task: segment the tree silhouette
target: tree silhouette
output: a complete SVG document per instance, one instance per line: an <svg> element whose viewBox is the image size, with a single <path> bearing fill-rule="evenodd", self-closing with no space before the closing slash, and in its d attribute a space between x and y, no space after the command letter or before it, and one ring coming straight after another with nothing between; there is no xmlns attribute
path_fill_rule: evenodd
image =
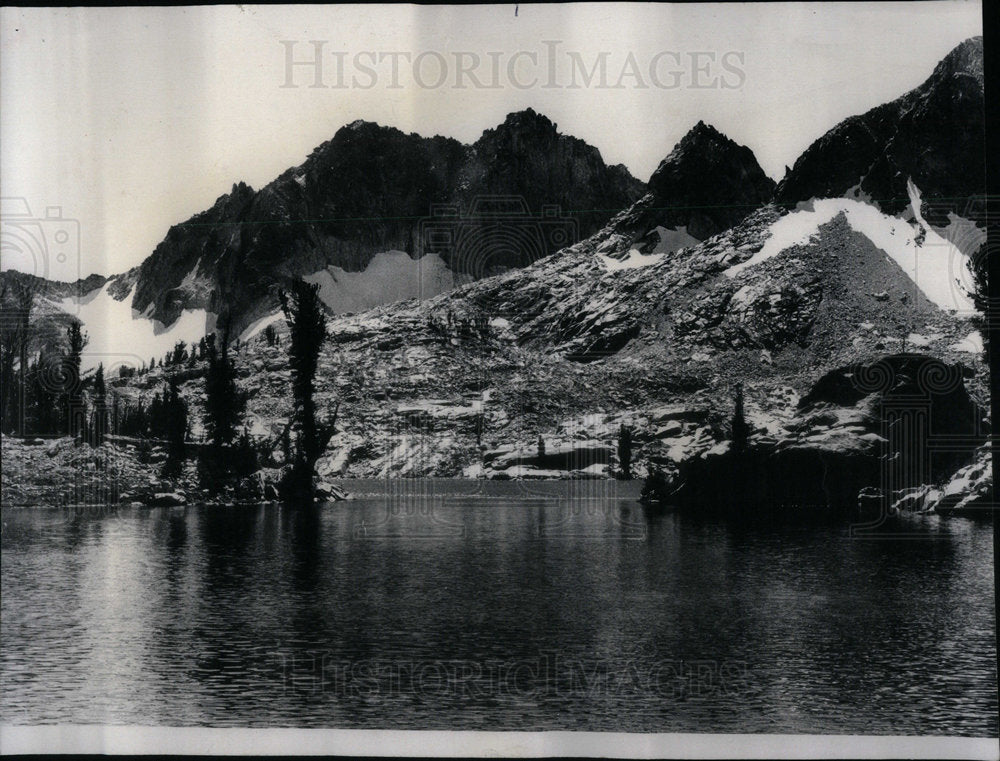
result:
<svg viewBox="0 0 1000 761"><path fill-rule="evenodd" d="M232 444L240 429L247 399L237 386L235 365L228 354L228 337L223 334L220 347L216 346L215 333L206 337L206 355L208 364L205 376L205 401L206 429L211 443L218 448L223 448Z"/></svg>
<svg viewBox="0 0 1000 761"><path fill-rule="evenodd" d="M732 452L736 455L744 453L748 449L749 433L749 427L745 420L743 388L741 383L737 383L735 388L734 409L733 415L731 421L731 442Z"/></svg>
<svg viewBox="0 0 1000 761"><path fill-rule="evenodd" d="M620 427L618 439L618 455L620 471L620 478L624 480L628 480L632 478L631 468L632 452L632 437L631 430L623 423Z"/></svg>
<svg viewBox="0 0 1000 761"><path fill-rule="evenodd" d="M235 365L228 353L228 329L221 336L221 346L216 346L216 334L211 334L205 338L205 354L207 361L205 376L205 426L209 440L209 447L202 451L199 461L199 472L202 483L213 493L217 493L239 468L230 451L240 429L246 405L246 396L237 386Z"/></svg>
<svg viewBox="0 0 1000 761"><path fill-rule="evenodd" d="M100 446L103 442L108 429L107 392L103 367L103 363L100 363L96 371L93 384L93 400L94 408L91 432L91 446Z"/></svg>
<svg viewBox="0 0 1000 761"><path fill-rule="evenodd" d="M69 351L65 359L61 405L64 416L65 429L71 437L78 435L85 426L86 418L82 391L81 374L82 352L88 341L87 336L82 332L80 321L73 320L67 330Z"/></svg>
<svg viewBox="0 0 1000 761"><path fill-rule="evenodd" d="M281 489L283 500L311 504L314 498L313 477L315 465L325 448L335 429L336 411L331 421L322 425L317 422L314 395L314 381L318 365L319 354L326 337L326 316L318 295L319 285L295 280L289 292L279 292L280 303L290 330L289 358L292 374L292 386L294 407L293 421L297 430L297 439L292 465L282 480Z"/></svg>
<svg viewBox="0 0 1000 761"><path fill-rule="evenodd" d="M30 317L34 302L35 288L30 281L5 280L0 291L0 420L3 430L8 432L23 429L26 401L26 390L28 370L28 348Z"/></svg>
<svg viewBox="0 0 1000 761"><path fill-rule="evenodd" d="M164 464L163 475L167 477L174 477L179 475L186 455L185 441L188 424L188 419L187 405L181 397L177 381L173 378L164 396L164 418L167 443L167 458Z"/></svg>

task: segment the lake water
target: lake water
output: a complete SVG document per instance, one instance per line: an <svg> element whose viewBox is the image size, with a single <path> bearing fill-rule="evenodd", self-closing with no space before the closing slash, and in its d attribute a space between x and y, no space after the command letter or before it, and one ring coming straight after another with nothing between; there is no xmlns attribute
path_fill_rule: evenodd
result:
<svg viewBox="0 0 1000 761"><path fill-rule="evenodd" d="M0 719L4 723L308 726L351 728L575 729L635 731L997 735L997 696L992 525L961 519L924 518L868 530L864 537L852 537L845 525L757 525L702 521L676 514L646 514L634 500L634 484L412 482L402 485L346 484L367 497L306 511L279 507L43 510L3 509Z"/></svg>

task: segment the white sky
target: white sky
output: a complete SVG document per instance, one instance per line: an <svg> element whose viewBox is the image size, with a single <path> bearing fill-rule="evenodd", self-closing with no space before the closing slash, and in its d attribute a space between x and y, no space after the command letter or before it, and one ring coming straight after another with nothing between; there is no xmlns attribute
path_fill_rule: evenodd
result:
<svg viewBox="0 0 1000 761"><path fill-rule="evenodd" d="M843 118L892 99L922 82L941 58L960 41L982 32L980 2L950 1L921 3L616 5L519 5L471 6L245 6L130 8L0 9L0 192L26 198L36 216L55 204L81 223L81 261L48 262L47 276L59 279L125 270L146 258L172 225L205 208L240 179L257 189L306 156L341 126L359 118L426 135L443 134L470 143L509 112L530 106L550 117L564 131L597 146L608 163L623 163L643 181L690 127L701 118L754 151L764 170L777 180L811 142ZM411 63L400 62L399 89L390 89L390 60L377 65L374 87L310 88L312 73L299 66L294 73L295 88L285 88L285 49L279 40L297 40L296 59L312 56L309 40L325 40L324 80L336 84L336 51L347 51L347 80L370 81L351 61L359 51L441 53L449 67L449 82L433 90L414 84ZM623 89L546 87L548 40L556 40L557 83L570 83L569 52L579 53L589 70L600 52L607 51L608 82L614 85L632 52L647 88L626 76ZM500 87L455 89L455 51L479 55L478 79L490 83L488 52L502 53ZM699 80L739 81L720 64L729 50L743 55L743 62L729 58L746 76L738 89L692 88L690 52L713 53L716 61ZM679 53L681 60L659 58L661 83L682 70L680 87L665 90L650 85L648 65L661 50ZM533 68L522 55L516 75L524 83L537 75L538 85L519 90L507 77L506 65L516 51L534 52L540 62ZM424 59L424 81L436 79L436 57Z"/></svg>

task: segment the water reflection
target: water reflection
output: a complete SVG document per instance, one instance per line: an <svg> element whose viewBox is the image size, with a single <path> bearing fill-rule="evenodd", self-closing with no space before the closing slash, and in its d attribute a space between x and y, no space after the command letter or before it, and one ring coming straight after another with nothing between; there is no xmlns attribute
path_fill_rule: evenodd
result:
<svg viewBox="0 0 1000 761"><path fill-rule="evenodd" d="M587 509L568 510L564 495L511 493L483 497L439 494L430 511L392 512L381 497L303 510L274 507L236 509L188 507L97 516L69 516L53 511L4 510L2 567L2 719L7 722L136 723L181 724L670 731L995 734L997 714L991 528L961 520L924 522L924 540L853 540L843 525L763 525L697 520L674 513L646 512L624 499L592 500Z"/></svg>

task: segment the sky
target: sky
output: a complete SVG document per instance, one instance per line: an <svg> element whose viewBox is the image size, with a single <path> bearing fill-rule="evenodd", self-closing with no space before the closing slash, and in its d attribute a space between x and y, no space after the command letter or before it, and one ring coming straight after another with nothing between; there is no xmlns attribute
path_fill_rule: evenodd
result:
<svg viewBox="0 0 1000 761"><path fill-rule="evenodd" d="M240 180L257 189L303 159L342 126L360 118L428 136L440 133L469 143L513 112L530 106L556 122L560 131L596 145L607 164L621 163L644 182L689 128L701 119L753 150L764 170L777 181L807 146L842 119L897 97L924 81L942 57L964 39L982 33L981 4L965 0L920 3L600 4L441 6L239 6L0 9L0 193L4 198L0 265L62 280L126 271L149 255L171 226L210 206ZM32 234L45 236L44 253L27 259L16 248L11 223L47 217Z"/></svg>

